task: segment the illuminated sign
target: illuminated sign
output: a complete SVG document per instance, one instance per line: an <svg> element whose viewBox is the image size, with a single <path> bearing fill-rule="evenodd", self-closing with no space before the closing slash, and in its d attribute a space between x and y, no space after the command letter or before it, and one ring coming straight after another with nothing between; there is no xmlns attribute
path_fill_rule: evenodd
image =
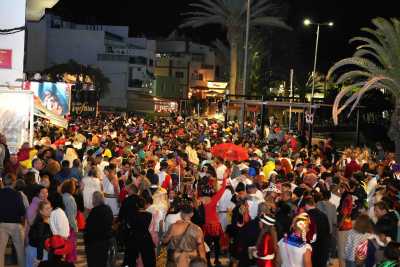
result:
<svg viewBox="0 0 400 267"><path fill-rule="evenodd" d="M216 82L211 81L207 82L207 87L213 89L226 89L228 84L227 82Z"/></svg>

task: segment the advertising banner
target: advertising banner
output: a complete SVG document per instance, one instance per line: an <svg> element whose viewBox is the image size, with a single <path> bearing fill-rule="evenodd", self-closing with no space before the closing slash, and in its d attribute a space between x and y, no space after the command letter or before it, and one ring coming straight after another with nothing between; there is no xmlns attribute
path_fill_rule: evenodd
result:
<svg viewBox="0 0 400 267"><path fill-rule="evenodd" d="M94 90L78 90L72 92L71 114L74 115L78 116L91 117L95 117L96 115L97 103L98 99L97 92Z"/></svg>
<svg viewBox="0 0 400 267"><path fill-rule="evenodd" d="M16 153L23 143L28 141L32 146L33 138L33 107L34 105L32 92L22 91L0 90L0 132L6 136L8 146L11 153Z"/></svg>
<svg viewBox="0 0 400 267"><path fill-rule="evenodd" d="M38 104L56 115L60 116L64 116L69 115L70 111L71 93L71 88L70 84L59 82L60 83L44 82L25 82L24 89L33 91L36 99L39 100Z"/></svg>

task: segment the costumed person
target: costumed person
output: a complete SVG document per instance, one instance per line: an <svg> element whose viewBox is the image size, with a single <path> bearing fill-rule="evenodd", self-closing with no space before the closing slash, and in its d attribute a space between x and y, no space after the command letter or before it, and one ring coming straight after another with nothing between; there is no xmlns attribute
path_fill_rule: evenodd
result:
<svg viewBox="0 0 400 267"><path fill-rule="evenodd" d="M216 265L220 264L219 260L220 252L220 238L223 233L222 227L217 214L217 205L222 196L225 191L225 188L227 183L227 179L230 175L230 171L231 170L227 169L224 174L222 185L215 195L211 196L204 194L207 192L202 192L202 195L200 199L204 206L205 220L205 224L203 225L203 229L205 237L205 240L208 246L211 247L211 244L214 243L215 255L215 263ZM210 253L207 253L207 259L210 264Z"/></svg>
<svg viewBox="0 0 400 267"><path fill-rule="evenodd" d="M252 251L252 255L257 261L257 267L272 267L279 266L275 263L276 257L275 249L277 241L276 238L276 234L273 229L276 220L272 217L267 215L262 215L259 219L259 225L261 232L258 239L256 249Z"/></svg>
<svg viewBox="0 0 400 267"><path fill-rule="evenodd" d="M279 249L279 253L282 260L281 267L312 267L312 261L311 256L312 252L312 248L306 241L307 237L307 233L309 229L310 223L310 219L307 213L301 213L293 219L292 231L290 235L282 238L278 243Z"/></svg>
<svg viewBox="0 0 400 267"><path fill-rule="evenodd" d="M115 165L113 164L108 165L110 166L106 166L104 170L105 176L103 180L103 187L105 200L105 204L109 206L112 209L114 217L118 216L119 210L118 198L119 196L119 190L118 177L116 176L115 169Z"/></svg>

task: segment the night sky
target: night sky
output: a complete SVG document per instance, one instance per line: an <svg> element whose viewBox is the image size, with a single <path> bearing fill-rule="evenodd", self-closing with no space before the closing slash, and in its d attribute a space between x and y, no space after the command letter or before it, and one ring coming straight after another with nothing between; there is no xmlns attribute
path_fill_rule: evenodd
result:
<svg viewBox="0 0 400 267"><path fill-rule="evenodd" d="M301 64L306 68L311 68L313 59L315 36L314 30L303 26L302 21L305 16L320 22L333 20L335 24L334 28L321 29L320 53L318 63L319 69L325 71L336 61L353 53L355 47L348 44L348 40L359 33L361 27L371 26L370 19L379 16L387 18L399 16L399 12L396 6L397 1L391 0L368 1L346 0L275 0L281 3L289 24L293 27L297 42L296 49L301 55ZM121 25L130 25L132 36L145 36L151 38L165 37L180 24L183 18L180 13L188 10L188 3L195 0L121 0L104 1L83 0L61 0L53 9L59 13L83 23L97 23ZM191 31L186 31L187 35L196 41L207 44L216 39L224 36L220 28L216 26L209 26L199 30Z"/></svg>

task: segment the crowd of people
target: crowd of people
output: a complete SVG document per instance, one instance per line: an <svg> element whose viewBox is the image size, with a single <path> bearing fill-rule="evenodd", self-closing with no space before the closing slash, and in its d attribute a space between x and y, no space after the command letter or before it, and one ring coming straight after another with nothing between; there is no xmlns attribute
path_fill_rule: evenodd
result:
<svg viewBox="0 0 400 267"><path fill-rule="evenodd" d="M59 128L42 121L35 124L34 144L24 143L16 154L9 154L6 137L0 133L0 267L4 267L7 246L11 246L20 267L73 266L77 259L77 239L79 232L83 234L88 267L131 266L221 266L225 258L230 266L291 267L327 267L337 258L340 267L367 266L400 266L400 216L399 212L400 184L400 164L396 163L394 154L386 152L380 143L373 148L349 148L339 154L332 139L322 141L308 149L307 141L290 132L284 132L276 122L269 127L268 136L261 140L255 125L248 125L243 134L239 134L239 125L233 122L227 124L207 119L184 119L180 116L147 120L141 117L102 114L99 118L76 118L70 122L68 129ZM232 160L213 154L213 147L224 143L239 147L246 153L244 160ZM122 262L115 262L119 252L123 252Z"/></svg>

